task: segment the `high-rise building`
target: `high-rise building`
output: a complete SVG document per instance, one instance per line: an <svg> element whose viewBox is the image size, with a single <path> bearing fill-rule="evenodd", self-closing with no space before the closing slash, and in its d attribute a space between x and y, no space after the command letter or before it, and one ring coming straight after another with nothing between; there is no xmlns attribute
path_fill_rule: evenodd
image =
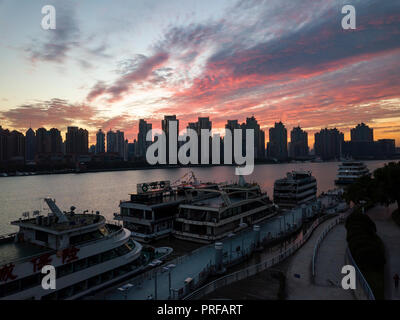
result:
<svg viewBox="0 0 400 320"><path fill-rule="evenodd" d="M111 130L107 132L107 153L114 153L118 154L121 158L124 158L125 154L125 145L124 132L117 130L115 133Z"/></svg>
<svg viewBox="0 0 400 320"><path fill-rule="evenodd" d="M125 143L124 132L117 130L116 135L117 133L117 152L121 158L125 159Z"/></svg>
<svg viewBox="0 0 400 320"><path fill-rule="evenodd" d="M76 127L69 127L67 128L66 139L66 146L65 146L67 154L80 155L88 154L88 131L84 129Z"/></svg>
<svg viewBox="0 0 400 320"><path fill-rule="evenodd" d="M232 140L232 148L231 159L232 163L234 163L235 157L234 155L235 151L235 145L241 145L242 147L242 154L243 152L243 138L242 136L242 141L236 143L235 141L234 132L236 129L241 129L241 125L239 124L238 120L227 120L227 122L225 126L225 136L222 142L224 149L224 159L223 159L225 163L229 163L227 158L226 160L225 157L225 146L228 142L226 136L227 138L227 130L228 132L230 131L231 132Z"/></svg>
<svg viewBox="0 0 400 320"><path fill-rule="evenodd" d="M24 161L25 159L25 137L22 133L15 130L11 132L10 132L8 136L7 145L7 154L8 160L17 161Z"/></svg>
<svg viewBox="0 0 400 320"><path fill-rule="evenodd" d="M7 139L9 132L9 130L5 129L3 129L0 125L0 162L3 162L8 160L7 149Z"/></svg>
<svg viewBox="0 0 400 320"><path fill-rule="evenodd" d="M335 128L333 129L329 129L325 128L320 130L322 131L315 133L315 142L314 147L315 151L315 155L320 157L322 160L339 159L342 155L342 149L344 141L344 135Z"/></svg>
<svg viewBox="0 0 400 320"><path fill-rule="evenodd" d="M267 145L267 154L270 159L285 160L288 158L287 141L287 131L283 123L279 122L280 123L275 123L274 127L269 129L269 141Z"/></svg>
<svg viewBox="0 0 400 320"><path fill-rule="evenodd" d="M377 149L376 152L378 157L384 157L384 158L393 156L396 152L395 141L395 139L380 139L375 142L377 147L375 148Z"/></svg>
<svg viewBox="0 0 400 320"><path fill-rule="evenodd" d="M192 122L188 123L187 129L190 129L195 131L198 137L198 163L201 163L201 154L202 156L201 148L203 142L202 141L201 130L208 130L210 133L212 129L212 123L209 119L209 117L198 117L198 121L196 122ZM208 139L208 143L209 157L208 162L211 163L212 159L212 136L211 133Z"/></svg>
<svg viewBox="0 0 400 320"><path fill-rule="evenodd" d="M242 134L243 144L243 150L245 150L246 146L246 142L245 138L246 136L245 130L248 129L253 129L254 131L254 156L256 160L261 160L265 159L265 135L264 131L260 129L260 126L254 116L251 117L246 119L246 123L241 126L244 130Z"/></svg>
<svg viewBox="0 0 400 320"><path fill-rule="evenodd" d="M303 158L309 156L308 137L307 131L302 130L299 125L298 127L294 127L291 132L291 141L289 144L289 153L290 157L295 158Z"/></svg>
<svg viewBox="0 0 400 320"><path fill-rule="evenodd" d="M147 134L151 129L152 131L152 125L151 123L147 123L144 119L140 119L139 122L139 127L137 143L137 148L135 152L138 158L144 159L145 158L147 149L151 143L151 141L146 141Z"/></svg>
<svg viewBox="0 0 400 320"><path fill-rule="evenodd" d="M172 146L170 146L170 136L172 134L176 134L176 140L175 147L176 145L176 150L171 150L174 154L174 156L177 160L178 137L179 131L179 121L176 117L176 115L172 115L170 116L164 116L164 118L161 123L161 125L162 129L166 136L166 159L168 164L175 164L173 160L172 162L170 158L170 147L172 148ZM176 125L176 133L172 132L170 132L170 123L175 123Z"/></svg>
<svg viewBox="0 0 400 320"><path fill-rule="evenodd" d="M127 138L126 140L125 138L124 145L124 152L123 157L124 161L128 161L129 144L128 139Z"/></svg>
<svg viewBox="0 0 400 320"><path fill-rule="evenodd" d="M55 128L51 128L49 132L50 140L50 152L54 154L57 153L62 153L62 139L61 132L57 129Z"/></svg>
<svg viewBox="0 0 400 320"><path fill-rule="evenodd" d="M95 153L98 154L105 153L105 135L104 133L100 128L96 134L96 140Z"/></svg>
<svg viewBox="0 0 400 320"><path fill-rule="evenodd" d="M136 139L132 142L134 143L128 143L128 160L132 161L136 157L136 153L137 143Z"/></svg>
<svg viewBox="0 0 400 320"><path fill-rule="evenodd" d="M372 142L374 141L373 134L373 129L363 123L359 124L355 127L356 128L351 129L351 141L356 142Z"/></svg>
<svg viewBox="0 0 400 320"><path fill-rule="evenodd" d="M10 132L8 129L3 129L0 125L0 162L15 161L21 161L21 162L25 160L25 136L21 133L15 130Z"/></svg>
<svg viewBox="0 0 400 320"><path fill-rule="evenodd" d="M115 132L114 132L110 129L107 133L107 153L117 153L117 136Z"/></svg>
<svg viewBox="0 0 400 320"><path fill-rule="evenodd" d="M36 153L39 154L43 154L50 153L51 151L51 141L50 136L48 132L45 128L40 128L36 130Z"/></svg>
<svg viewBox="0 0 400 320"><path fill-rule="evenodd" d="M36 151L36 135L32 128L29 128L26 132L26 150L25 155L26 161L33 161L35 157Z"/></svg>

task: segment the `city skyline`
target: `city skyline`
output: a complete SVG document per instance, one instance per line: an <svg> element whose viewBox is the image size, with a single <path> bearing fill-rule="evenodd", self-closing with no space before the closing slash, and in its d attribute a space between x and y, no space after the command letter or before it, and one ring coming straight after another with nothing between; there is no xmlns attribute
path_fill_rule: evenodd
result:
<svg viewBox="0 0 400 320"><path fill-rule="evenodd" d="M223 130L248 129L255 129L255 159L270 158L275 158L279 160L285 160L292 157L304 158L310 155L311 151L316 155L323 156L327 151L318 151L318 147L321 143L321 139L325 139L327 144L330 138L343 145L338 145L328 152L327 158L344 156L361 153L358 149L364 149L364 155L373 154L374 144L379 142L385 144L394 151L396 147L395 139L374 139L374 129L363 122L359 123L348 131L348 140L345 133L335 128L322 128L313 134L314 142L310 145L308 131L298 125L289 130L282 121L275 122L274 126L269 128L267 136L265 131L261 129L256 118L252 116L242 123L236 119L227 121ZM125 132L118 130L114 131L110 128L107 132L100 129L94 132L90 132L86 129L73 126L68 127L64 140L60 131L56 128L47 129L42 127L34 130L30 128L24 133L16 130L0 127L0 129L19 135L29 140L36 137L42 136L48 139L47 146L39 147L40 153L61 153L62 148L67 154L76 152L66 152L68 148L68 135L72 136L71 131L82 134L85 142L84 152L77 152L82 154L89 153L115 153L124 157L129 144L135 144L137 148L135 155L142 158L146 155L146 149L155 141L146 141L147 132L153 129L153 124L143 119L139 119L139 131L130 141L125 136ZM211 130L213 136L216 132L222 138L226 134L214 131L210 117L198 117L197 122L191 122L185 127L179 127L180 120L174 115L165 115L161 122L161 129L168 135L168 121L177 121L177 137L185 133L187 129L195 130L200 139L201 129ZM158 128L153 135L158 132Z"/></svg>
<svg viewBox="0 0 400 320"><path fill-rule="evenodd" d="M91 132L90 145L95 142L95 131L121 130L130 141L137 135L139 119L145 119L159 129L163 114L176 114L183 128L200 117L209 115L213 120L213 128L223 130L227 120L255 115L262 130L266 131L282 120L288 129L299 125L308 133L309 145L314 145L314 134L322 128L335 128L345 133L344 140L350 140L350 131L357 123L364 122L373 127L376 139L394 138L400 146L400 44L397 39L400 21L400 4L395 1L353 1L357 14L357 30L343 30L340 26L342 1L296 1L292 2L216 1L195 2L191 1L137 1L120 6L99 0L95 5L87 3L52 1L23 2L29 10L19 11L15 2L3 0L0 4L0 20L9 30L0 46L1 66L3 71L0 76L0 120L3 127L25 132L30 127L58 128L64 136L68 126L84 127ZM57 30L41 30L41 7L46 4L53 4L57 11Z"/></svg>

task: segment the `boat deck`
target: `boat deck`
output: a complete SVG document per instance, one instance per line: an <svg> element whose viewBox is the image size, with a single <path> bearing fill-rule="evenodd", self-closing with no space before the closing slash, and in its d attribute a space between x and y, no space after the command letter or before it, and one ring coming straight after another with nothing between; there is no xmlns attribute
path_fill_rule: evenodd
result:
<svg viewBox="0 0 400 320"><path fill-rule="evenodd" d="M52 251L47 248L28 243L14 243L13 238L11 238L4 241L0 242L0 265L7 264L11 262L26 258L35 256L41 254L45 252L49 252Z"/></svg>
<svg viewBox="0 0 400 320"><path fill-rule="evenodd" d="M67 231L98 223L102 223L105 222L105 218L102 216L94 214L76 214L72 215L68 214L64 216L67 216L68 222L59 223L54 221L47 223L43 222L42 224L38 224L36 218L30 218L22 220L13 221L11 224L31 228L36 226L48 229L49 230L57 232ZM47 217L43 217L44 220Z"/></svg>
<svg viewBox="0 0 400 320"><path fill-rule="evenodd" d="M224 206L225 202L222 196L221 195L217 195L217 196L211 198L207 198L199 200L197 200L190 204L188 205L194 206L209 207L218 209ZM237 203L237 202L245 200L245 198L233 197L229 197L231 204Z"/></svg>

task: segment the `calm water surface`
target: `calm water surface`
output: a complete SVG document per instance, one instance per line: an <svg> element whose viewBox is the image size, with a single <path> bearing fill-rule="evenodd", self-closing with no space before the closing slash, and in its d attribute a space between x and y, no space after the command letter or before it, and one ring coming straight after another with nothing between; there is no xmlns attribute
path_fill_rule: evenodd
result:
<svg viewBox="0 0 400 320"><path fill-rule="evenodd" d="M129 199L129 193L135 192L137 183L161 180L170 180L174 182L190 170L186 169L162 169L91 173L81 174L46 175L0 178L0 235L5 233L14 232L17 228L10 225L10 221L18 219L26 211L42 210L47 213L47 208L42 199L46 197L55 198L59 207L63 210L67 210L73 205L77 208L77 212L87 210L92 211L98 211L108 219L113 219L113 213L119 211L119 200ZM249 182L257 181L272 199L274 181L285 176L287 171L296 170L310 170L317 179L319 193L333 188L339 162L326 162L324 163L301 163L256 165L253 174L244 178ZM203 181L226 182L236 181L237 178L234 173L234 167L224 167L200 168L192 169L198 179ZM365 161L371 171L384 165L385 161Z"/></svg>

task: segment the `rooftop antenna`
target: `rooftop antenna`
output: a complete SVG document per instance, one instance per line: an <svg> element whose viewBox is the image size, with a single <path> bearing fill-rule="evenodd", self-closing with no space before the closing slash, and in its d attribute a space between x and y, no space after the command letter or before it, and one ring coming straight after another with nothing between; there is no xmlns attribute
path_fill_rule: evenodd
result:
<svg viewBox="0 0 400 320"><path fill-rule="evenodd" d="M246 182L243 175L239 175L239 186L244 187L246 184Z"/></svg>

